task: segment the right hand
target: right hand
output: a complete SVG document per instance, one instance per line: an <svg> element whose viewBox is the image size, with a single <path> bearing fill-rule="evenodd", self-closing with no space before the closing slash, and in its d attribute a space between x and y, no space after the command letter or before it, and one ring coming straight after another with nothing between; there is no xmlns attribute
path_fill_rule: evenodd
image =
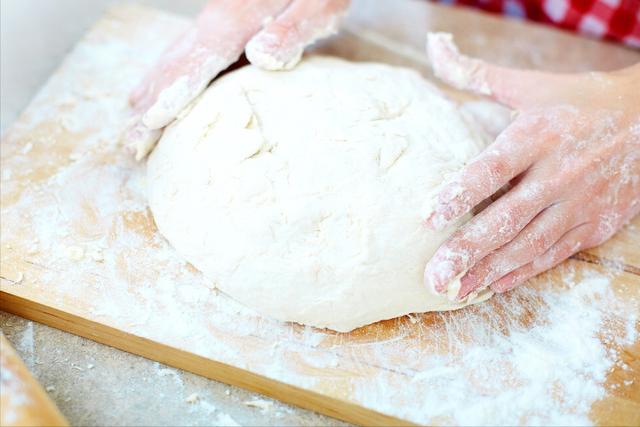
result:
<svg viewBox="0 0 640 427"><path fill-rule="evenodd" d="M297 64L305 47L317 40L332 34L337 30L338 22L348 6L350 0L210 0L193 25L166 50L156 65L131 94L130 100L134 113L132 124L126 134L127 147L135 154L137 160L141 160L150 152L161 135L162 129L174 120L180 111L204 90L213 78L236 61L244 50L251 63L265 69L274 70L290 69Z"/></svg>
<svg viewBox="0 0 640 427"><path fill-rule="evenodd" d="M517 111L517 116L492 144L440 190L436 207L425 223L430 229L441 229L511 183L511 188L461 227L437 250L425 269L425 284L438 293L445 293L453 279L461 275L458 299L490 286L494 292L502 293L522 284L532 277L551 268L577 252L602 244L640 211L640 64L619 71L564 74L506 68L462 55L449 34L431 33L428 39L428 53L436 75L453 86L490 97Z"/></svg>

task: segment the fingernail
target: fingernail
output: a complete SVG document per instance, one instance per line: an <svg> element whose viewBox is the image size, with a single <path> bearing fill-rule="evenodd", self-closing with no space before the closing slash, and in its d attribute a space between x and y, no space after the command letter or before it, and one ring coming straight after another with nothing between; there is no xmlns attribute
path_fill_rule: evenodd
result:
<svg viewBox="0 0 640 427"><path fill-rule="evenodd" d="M478 288L477 282L470 278L468 274L461 279L461 284L460 289L458 293L457 298L459 301L467 297L473 291Z"/></svg>
<svg viewBox="0 0 640 427"><path fill-rule="evenodd" d="M424 278L425 282L431 289L434 293L439 294L446 292L448 283L455 277L452 273L454 266L452 262L432 259L428 264L425 270Z"/></svg>
<svg viewBox="0 0 640 427"><path fill-rule="evenodd" d="M449 220L447 217L446 212L439 212L435 214L432 222L434 230L439 231L440 231L446 228L449 224Z"/></svg>
<svg viewBox="0 0 640 427"><path fill-rule="evenodd" d="M245 48L245 54L248 60L254 65L266 70L276 71L281 70L287 70L291 69L297 65L302 57L304 49L302 45L290 49L286 52L278 51L277 47L272 47L265 43L264 38L252 38Z"/></svg>
<svg viewBox="0 0 640 427"><path fill-rule="evenodd" d="M441 231L446 228L450 225L450 221L448 217L448 207L445 205L440 205L429 216L424 222L425 226L430 229L434 231Z"/></svg>
<svg viewBox="0 0 640 427"><path fill-rule="evenodd" d="M137 123L130 127L125 134L125 147L127 151L134 155L136 161L140 161L150 153L154 147L161 134L161 130L152 130L147 128L141 123Z"/></svg>

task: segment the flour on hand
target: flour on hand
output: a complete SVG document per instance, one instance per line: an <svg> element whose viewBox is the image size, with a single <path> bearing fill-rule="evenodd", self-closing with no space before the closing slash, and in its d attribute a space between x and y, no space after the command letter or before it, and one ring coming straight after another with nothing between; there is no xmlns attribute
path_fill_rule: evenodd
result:
<svg viewBox="0 0 640 427"><path fill-rule="evenodd" d="M423 227L423 209L445 177L456 172L483 149L486 141L443 94L414 71L375 63L354 63L328 57L309 57L288 73L269 72L250 65L216 80L186 115L169 127L148 162L149 201L157 226L178 252L213 281L219 289L244 304L272 318L342 331L409 313L455 309L489 298L489 290L457 303L432 292L423 285L423 267L438 247L468 216L437 233Z"/></svg>

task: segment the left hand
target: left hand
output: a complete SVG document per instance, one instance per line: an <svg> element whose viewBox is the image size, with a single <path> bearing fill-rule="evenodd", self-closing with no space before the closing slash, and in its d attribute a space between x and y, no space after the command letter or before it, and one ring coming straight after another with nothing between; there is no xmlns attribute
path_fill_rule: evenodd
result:
<svg viewBox="0 0 640 427"><path fill-rule="evenodd" d="M499 293L509 290L566 259L574 253L600 244L609 238L640 211L640 64L611 73L558 74L504 68L461 55L448 35L430 34L428 44L429 56L436 75L451 85L491 97L517 111L517 117L484 152L468 165L440 192L436 208L426 221L428 227L438 229L466 213L509 183L513 187L454 233L436 252L425 268L425 283L441 294L455 277L467 271L461 279L459 299L487 286Z"/></svg>
<svg viewBox="0 0 640 427"><path fill-rule="evenodd" d="M209 0L196 20L165 52L130 96L133 115L125 137L128 149L140 160L150 152L162 133L162 129L173 121L182 109L198 96L217 75L238 60L243 51L251 63L261 68L271 70L290 69L299 61L306 46L337 31L338 22L348 7L350 0Z"/></svg>

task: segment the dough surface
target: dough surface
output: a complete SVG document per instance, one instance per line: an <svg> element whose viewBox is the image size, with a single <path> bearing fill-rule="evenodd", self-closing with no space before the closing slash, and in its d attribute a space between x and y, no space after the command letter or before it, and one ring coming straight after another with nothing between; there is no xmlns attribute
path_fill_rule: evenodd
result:
<svg viewBox="0 0 640 427"><path fill-rule="evenodd" d="M347 62L333 57L308 57L290 72L267 72L248 65L219 79L168 129L148 161L149 203L159 230L182 255L228 295L263 314L282 320L342 331L413 312L454 309L489 298L489 291L464 302L450 302L446 296L432 294L423 283L423 268L436 249L467 217L443 232L431 232L421 225L434 193L446 176L459 170L486 145L482 137L443 94L414 71L380 64Z"/></svg>

